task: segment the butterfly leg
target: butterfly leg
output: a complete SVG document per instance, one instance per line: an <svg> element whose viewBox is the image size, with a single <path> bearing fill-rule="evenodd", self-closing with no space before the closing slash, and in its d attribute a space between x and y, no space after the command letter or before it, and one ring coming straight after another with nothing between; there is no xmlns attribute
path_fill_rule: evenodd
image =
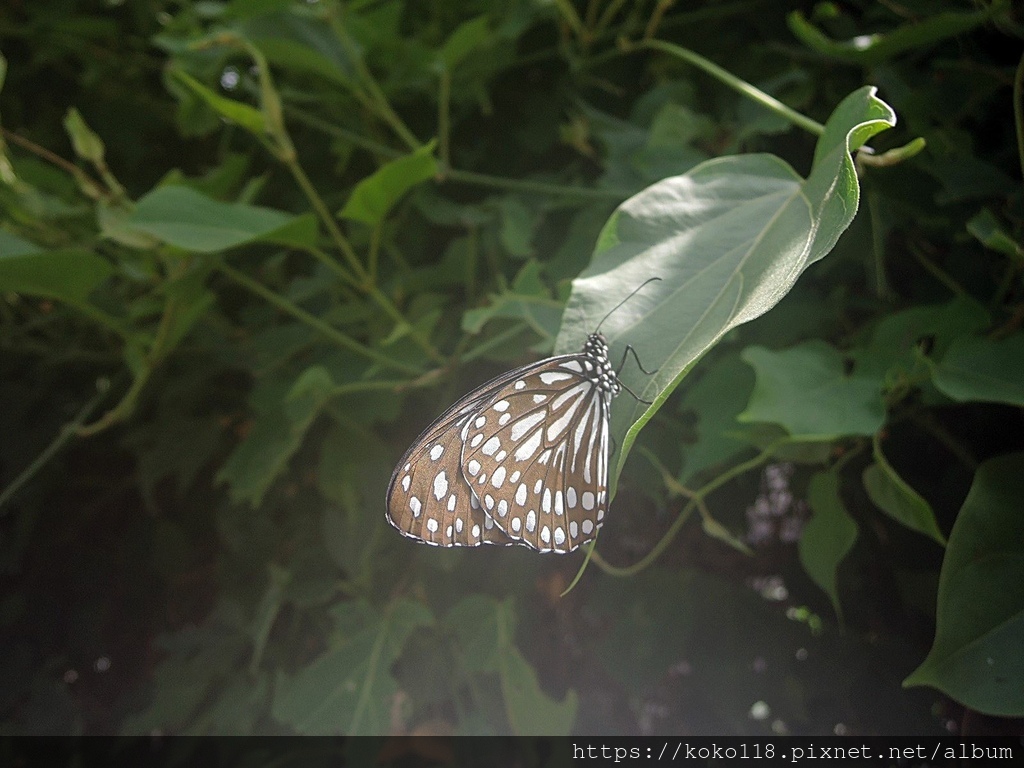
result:
<svg viewBox="0 0 1024 768"><path fill-rule="evenodd" d="M646 370L640 361L636 352L632 345L627 345L624 351L620 364L616 370L616 374L619 375L623 369L626 359L627 354L632 353L637 365L642 372L648 375L653 375L657 373L657 369L654 371L650 371Z"/></svg>

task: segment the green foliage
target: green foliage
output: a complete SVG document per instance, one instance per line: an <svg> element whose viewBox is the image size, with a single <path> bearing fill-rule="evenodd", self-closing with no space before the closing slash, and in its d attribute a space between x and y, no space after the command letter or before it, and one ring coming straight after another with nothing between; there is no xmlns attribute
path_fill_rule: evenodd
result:
<svg viewBox="0 0 1024 768"><path fill-rule="evenodd" d="M780 425L794 438L812 441L829 440L846 435L873 435L885 422L885 411L879 379L873 376L845 375L842 358L837 350L817 340L813 340L776 353L760 347L750 347L743 351L743 359L755 369L757 380L747 408L736 419L749 422L770 422Z"/></svg>
<svg viewBox="0 0 1024 768"><path fill-rule="evenodd" d="M753 3L500 2L187 1L147 4L18 4L0 21L0 435L0 567L12 588L0 598L0 628L13 649L0 662L2 732L260 734L550 734L677 731L743 734L945 732L937 696L991 715L1024 716L1021 532L1024 199L1019 138L1009 124L1022 20L1009 3L822 4L799 11ZM613 406L613 505L592 558L540 556L517 547L448 552L407 542L385 524L383 503L393 464L423 427L472 386L541 354L575 352L600 323L628 388ZM937 621L931 654L919 643Z"/></svg>
<svg viewBox="0 0 1024 768"><path fill-rule="evenodd" d="M808 486L808 502L813 512L813 516L804 529L799 545L800 560L804 568L817 585L827 593L837 614L843 616L838 589L838 568L855 543L858 535L857 524L847 511L840 496L839 475L834 471L816 473L811 479Z"/></svg>
<svg viewBox="0 0 1024 768"><path fill-rule="evenodd" d="M1024 454L1016 453L992 459L980 466L952 531L939 582L936 640L927 658L907 679L904 685L930 685L945 691L952 697L981 712L1003 716L1018 714L1024 706L1021 688L1016 683L1024 671L1019 642L1024 626L1024 519L1019 512L1024 491Z"/></svg>

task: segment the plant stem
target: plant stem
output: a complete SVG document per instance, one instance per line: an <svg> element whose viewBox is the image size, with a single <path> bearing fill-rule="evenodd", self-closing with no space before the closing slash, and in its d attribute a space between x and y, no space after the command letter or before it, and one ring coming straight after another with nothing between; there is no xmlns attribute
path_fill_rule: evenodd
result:
<svg viewBox="0 0 1024 768"><path fill-rule="evenodd" d="M817 136L823 135L825 129L823 125L799 113L775 98L739 78L705 58L688 49L658 39L649 39L638 42L637 47L652 49L667 53L696 66L726 85L764 107L782 116L795 125Z"/></svg>
<svg viewBox="0 0 1024 768"><path fill-rule="evenodd" d="M1015 73L1013 88L1013 107L1017 141L1018 157L1021 168L1022 176L1024 176L1024 54L1022 54Z"/></svg>
<svg viewBox="0 0 1024 768"><path fill-rule="evenodd" d="M290 315L319 332L327 338L343 347L390 368L417 375L423 372L420 368L392 359L381 353L358 342L282 297L246 275L222 262L217 267L225 276L259 296L282 311Z"/></svg>
<svg viewBox="0 0 1024 768"><path fill-rule="evenodd" d="M352 272L363 282L369 278L367 273L350 243L341 231L333 215L302 168L297 159L284 160L286 165L310 203L323 223L336 246L345 258Z"/></svg>
<svg viewBox="0 0 1024 768"><path fill-rule="evenodd" d="M438 108L438 153L441 166L447 168L450 164L450 110L451 76L446 67L441 73L439 81Z"/></svg>
<svg viewBox="0 0 1024 768"><path fill-rule="evenodd" d="M622 200L632 195L634 190L591 188L512 179L456 169L448 169L444 175L448 180L479 185L486 187L523 192L531 194L545 194L564 197L577 197L585 199Z"/></svg>
<svg viewBox="0 0 1024 768"><path fill-rule="evenodd" d="M98 391L79 411L74 418L63 426L50 444L37 456L35 460L18 475L0 494L0 509L55 456L70 439L78 434L81 427L97 407L108 392L109 386L97 386Z"/></svg>
<svg viewBox="0 0 1024 768"><path fill-rule="evenodd" d="M671 543L694 508L711 493L734 478L764 463L772 456L779 446L787 442L788 438L774 442L751 459L736 465L725 471L696 491L687 491L688 501L668 530L648 554L632 565L623 567L608 564L595 550L593 558L600 568L610 575L624 577L633 575L652 565Z"/></svg>

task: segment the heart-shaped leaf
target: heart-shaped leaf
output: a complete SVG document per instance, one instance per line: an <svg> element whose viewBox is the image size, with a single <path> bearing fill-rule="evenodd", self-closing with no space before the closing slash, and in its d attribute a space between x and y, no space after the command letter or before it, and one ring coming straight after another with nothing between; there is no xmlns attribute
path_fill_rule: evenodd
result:
<svg viewBox="0 0 1024 768"><path fill-rule="evenodd" d="M972 709L991 715L1014 717L1024 716L1024 652L1024 530L1024 517L1021 513L1021 500L1024 496L1024 452L994 458L980 466L951 533L939 580L935 642L925 661L904 682L905 687L929 684Z"/></svg>
<svg viewBox="0 0 1024 768"><path fill-rule="evenodd" d="M684 175L660 181L623 203L604 226L589 267L575 280L556 346L556 352L579 351L588 334L600 328L618 355L626 344L634 345L644 366L658 372L649 378L630 365L622 379L640 398L653 402L620 402L613 411L613 432L620 449L611 477L614 484L638 431L649 420L697 359L730 329L759 316L776 304L791 288L803 270L829 252L858 209L859 189L851 154L872 136L896 123L893 110L875 96L875 88L865 87L848 96L833 113L817 145L811 175L805 180L778 157L762 154L720 158L703 163ZM652 283L602 321L617 304L652 276L662 280Z"/></svg>

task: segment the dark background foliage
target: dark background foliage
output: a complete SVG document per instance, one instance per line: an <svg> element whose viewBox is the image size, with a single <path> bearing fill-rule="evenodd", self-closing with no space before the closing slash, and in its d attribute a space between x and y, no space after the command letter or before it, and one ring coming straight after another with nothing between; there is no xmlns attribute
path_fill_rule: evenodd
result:
<svg viewBox="0 0 1024 768"><path fill-rule="evenodd" d="M1012 91L1020 88L1021 16L1006 4L924 0L842 2L381 2L13 0L0 9L0 49L8 65L0 101L5 149L0 174L0 560L0 708L5 733L584 733L779 734L1014 733L1021 700L985 683L957 685L934 665L920 687L900 687L933 646L945 543L958 516L1012 520L1022 501L1011 481L1022 449L1022 156ZM384 495L393 464L424 426L473 385L552 351L572 279L587 266L601 227L619 203L653 183L720 156L770 151L807 175L816 137L679 58L638 43L664 39L702 55L819 123L850 93L872 84L900 121L871 142L881 162L860 162L861 210L838 244L770 313L725 335L648 423L630 452L598 551L576 587L562 598L584 560L499 548L446 552L405 541L384 522ZM997 605L995 581L971 592L978 613L955 619L952 632L1019 649L1021 604ZM847 407L865 376L873 401L830 432L800 432ZM367 178L392 199L380 216L353 203ZM1003 457L973 507L964 501L986 460ZM12 261L55 253L41 278ZM629 575L616 571L648 555L669 531L661 556ZM950 538L946 562L976 541ZM402 162L390 187L373 173ZM219 224L237 225L234 240L217 242Z"/></svg>

